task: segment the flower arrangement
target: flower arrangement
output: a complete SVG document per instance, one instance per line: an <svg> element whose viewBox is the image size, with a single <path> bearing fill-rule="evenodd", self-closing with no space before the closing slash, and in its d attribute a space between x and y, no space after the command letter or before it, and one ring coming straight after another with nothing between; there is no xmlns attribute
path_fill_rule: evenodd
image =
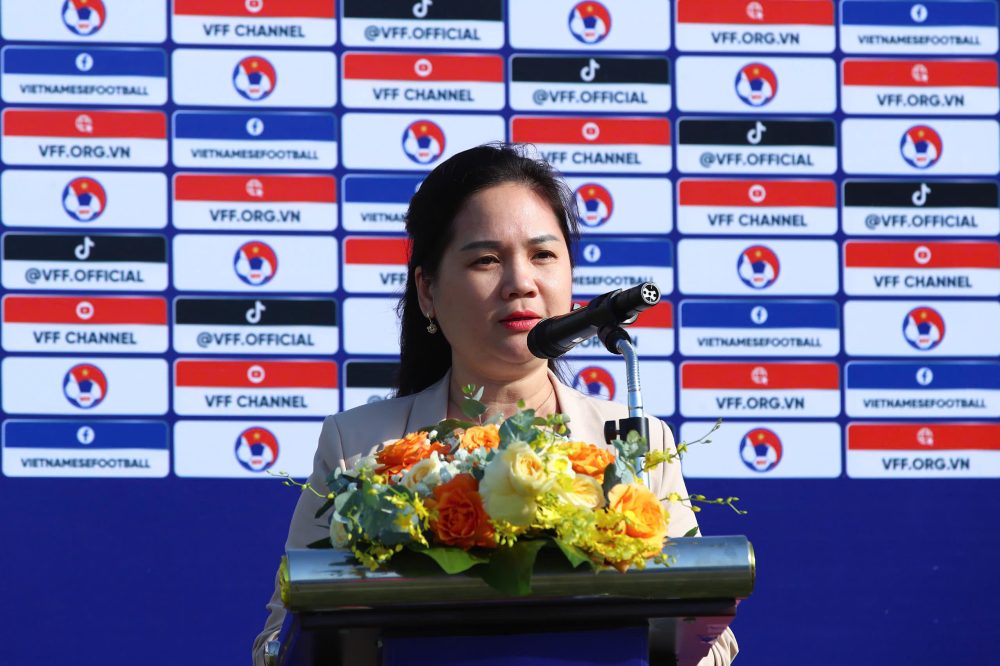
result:
<svg viewBox="0 0 1000 666"><path fill-rule="evenodd" d="M483 419L487 407L479 401L483 391L467 385L461 411L469 420L448 419L397 440L386 442L378 452L362 458L350 470L335 469L327 479L328 494L285 477L285 483L312 491L326 500L315 516L329 513L330 535L310 546L349 549L359 561L375 571L406 550L432 558L446 573L475 572L500 591L512 594L530 593L530 577L538 551L549 544L559 550L573 567L586 564L594 568L613 567L624 572L630 567L643 568L649 560L661 561L670 517L660 500L728 504L736 510L734 497L709 500L699 495L658 498L642 480L645 472L676 461L689 445L681 443L676 452L646 451L646 443L634 432L612 443L614 450L570 439L565 415L538 416L521 402L514 416Z"/></svg>

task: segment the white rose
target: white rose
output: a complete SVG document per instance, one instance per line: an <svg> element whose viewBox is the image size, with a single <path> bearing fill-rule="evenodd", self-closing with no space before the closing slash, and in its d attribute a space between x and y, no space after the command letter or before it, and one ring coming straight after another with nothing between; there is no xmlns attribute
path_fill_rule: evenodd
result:
<svg viewBox="0 0 1000 666"><path fill-rule="evenodd" d="M486 466L479 490L489 515L494 519L505 520L517 526L527 526L532 522L537 510L537 497L551 485L543 462L526 442L515 442L506 448L499 451L490 463Z"/></svg>
<svg viewBox="0 0 1000 666"><path fill-rule="evenodd" d="M349 546L349 535L345 525L334 516L330 524L330 536L331 542L334 548L344 549Z"/></svg>
<svg viewBox="0 0 1000 666"><path fill-rule="evenodd" d="M350 544L349 532L347 531L348 520L342 517L341 512L348 500L357 490L356 484L351 483L347 490L336 495L334 499L333 512L330 525L330 536L331 542L334 548L347 548Z"/></svg>
<svg viewBox="0 0 1000 666"><path fill-rule="evenodd" d="M351 470L359 474L363 471L373 472L378 467L379 463L374 455L367 455L360 458L355 464Z"/></svg>
<svg viewBox="0 0 1000 666"><path fill-rule="evenodd" d="M431 456L420 461L413 465L403 476L401 481L401 485L412 491L417 492L418 490L417 486L423 484L425 492L429 492L430 488L441 483L441 473L444 467L441 462L437 452L433 452Z"/></svg>

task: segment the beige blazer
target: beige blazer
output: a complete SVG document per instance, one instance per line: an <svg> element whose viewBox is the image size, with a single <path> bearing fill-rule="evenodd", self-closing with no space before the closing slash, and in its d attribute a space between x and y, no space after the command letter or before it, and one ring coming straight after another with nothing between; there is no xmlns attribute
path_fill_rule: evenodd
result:
<svg viewBox="0 0 1000 666"><path fill-rule="evenodd" d="M325 478L336 465L348 469L362 456L378 448L378 443L394 439L437 423L446 417L450 371L438 382L418 394L367 404L327 417L324 422L315 455L313 471L308 480L319 492L326 492ZM588 397L561 383L550 373L558 403L558 411L569 417L569 427L574 439L604 445L604 421L627 417L627 408L622 404ZM303 548L329 534L327 520L314 518L323 501L312 492L302 492L294 511L285 548ZM262 666L264 644L276 636L284 619L285 611L280 599L277 586L268 605L269 616L263 631L255 640L253 648L254 665ZM682 497L688 496L678 463L661 465L650 480L652 489L660 498L675 491ZM729 629L714 642L710 653L698 666L727 666L739 650ZM668 503L670 536L682 536L697 525L694 512L679 503ZM674 449L672 434L662 421L651 417L649 437L651 450Z"/></svg>

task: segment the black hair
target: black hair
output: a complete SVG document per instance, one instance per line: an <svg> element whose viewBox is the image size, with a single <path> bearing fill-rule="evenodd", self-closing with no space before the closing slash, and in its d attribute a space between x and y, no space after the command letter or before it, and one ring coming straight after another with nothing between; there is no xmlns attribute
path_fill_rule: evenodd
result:
<svg viewBox="0 0 1000 666"><path fill-rule="evenodd" d="M411 199L406 216L406 229L409 236L410 250L405 291L397 307L401 322L400 341L400 364L397 382L397 396L409 395L421 391L439 380L451 366L452 347L441 333L429 334L426 329L428 323L419 305L415 269L420 267L424 275L433 278L440 264L444 251L452 239L454 219L467 200L475 193L503 183L518 183L527 185L551 207L562 231L572 263L574 245L578 236L577 208L574 195L555 169L544 160L529 157L526 153L530 148L515 144L491 143L460 152L442 163L431 172ZM548 366L560 374L560 369L551 360Z"/></svg>

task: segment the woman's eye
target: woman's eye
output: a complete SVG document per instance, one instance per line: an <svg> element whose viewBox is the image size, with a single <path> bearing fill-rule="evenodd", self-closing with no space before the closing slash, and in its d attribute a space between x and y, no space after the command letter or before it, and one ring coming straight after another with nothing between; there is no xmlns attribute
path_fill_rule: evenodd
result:
<svg viewBox="0 0 1000 666"><path fill-rule="evenodd" d="M489 255L478 258L474 263L478 265L486 265L499 262L495 256Z"/></svg>
<svg viewBox="0 0 1000 666"><path fill-rule="evenodd" d="M555 258L556 254L552 251L548 250L542 250L535 254L536 258L547 259Z"/></svg>

